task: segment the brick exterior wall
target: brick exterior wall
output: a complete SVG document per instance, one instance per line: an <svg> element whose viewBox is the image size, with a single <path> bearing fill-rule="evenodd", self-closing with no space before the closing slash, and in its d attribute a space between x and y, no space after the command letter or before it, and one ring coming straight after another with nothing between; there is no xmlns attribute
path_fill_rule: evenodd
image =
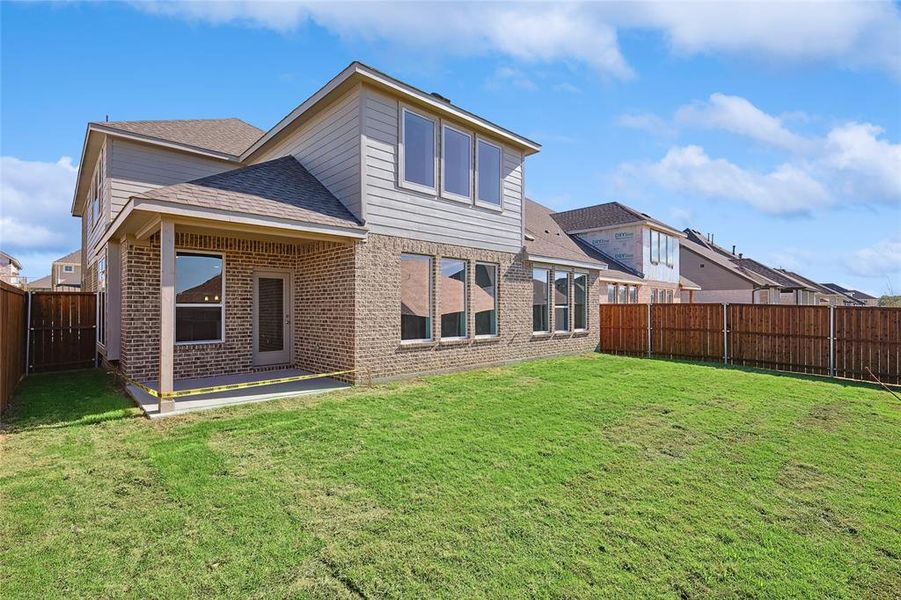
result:
<svg viewBox="0 0 901 600"><path fill-rule="evenodd" d="M437 372L557 354L585 352L595 350L599 338L597 312L600 285L595 274L589 274L587 306L588 327L585 332L532 335L532 266L520 255L371 234L366 242L358 245L356 261L357 307L356 366L378 380L407 374ZM469 286L474 284L475 261L491 262L499 265L498 298L498 337L487 340L473 339L474 314L470 306L467 312L470 338L462 341L440 341L439 296L438 285L440 257L467 260ZM401 344L400 319L400 257L402 253L429 255L433 258L432 343ZM551 331L555 327L551 309ZM471 304L472 293L466 301Z"/></svg>
<svg viewBox="0 0 901 600"><path fill-rule="evenodd" d="M353 368L353 313L353 246L324 242L298 244L269 242L228 237L177 233L176 249L221 252L224 256L225 302L225 341L213 343L180 344L175 347L174 364L176 379L258 371L253 360L253 276L255 271L286 271L292 274L294 331L293 340L294 356L291 364L303 369L320 372ZM126 375L138 380L154 380L158 378L159 358L159 274L160 252L158 235L147 242L126 241L122 246L122 329L120 365Z"/></svg>
<svg viewBox="0 0 901 600"><path fill-rule="evenodd" d="M534 335L532 331L532 266L519 255L377 235L352 245L331 242L275 243L228 237L176 233L176 249L223 252L225 280L225 341L175 346L175 379L256 371L253 360L253 274L255 270L286 270L293 273L293 366L316 373L358 368L358 373L350 380L385 379L404 375L445 371L557 354L585 352L596 348L598 337L597 308L601 286L596 276L588 274L587 331ZM155 236L146 242L126 241L122 243L122 321L120 366L125 374L140 381L157 379L159 357L159 239ZM438 289L440 256L467 260L468 284L474 286L476 261L498 264L498 337L474 340L474 312L468 307L469 340L440 342L440 296ZM433 342L402 345L400 331L400 257L403 252L433 256ZM555 326L551 307L551 330Z"/></svg>

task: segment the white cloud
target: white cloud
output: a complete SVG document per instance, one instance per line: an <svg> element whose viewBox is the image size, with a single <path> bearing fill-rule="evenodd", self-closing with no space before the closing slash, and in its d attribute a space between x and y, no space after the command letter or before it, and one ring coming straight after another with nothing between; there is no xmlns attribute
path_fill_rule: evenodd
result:
<svg viewBox="0 0 901 600"><path fill-rule="evenodd" d="M620 167L621 174L639 178L649 177L666 188L700 195L711 198L737 200L747 203L764 212L775 214L792 214L803 213L832 202L831 196L822 184L800 169L790 164L784 164L769 172L760 172L744 169L724 159L711 159L700 146L672 147L659 162L648 164L625 164Z"/></svg>
<svg viewBox="0 0 901 600"><path fill-rule="evenodd" d="M846 266L851 273L864 277L888 277L901 275L901 238L883 240L872 246L858 250L846 261Z"/></svg>
<svg viewBox="0 0 901 600"><path fill-rule="evenodd" d="M663 137L670 137L676 133L676 129L664 119L652 113L646 112L634 112L622 114L618 117L616 121L619 126L639 130L645 131L653 135Z"/></svg>
<svg viewBox="0 0 901 600"><path fill-rule="evenodd" d="M810 148L810 141L786 129L780 119L761 110L743 97L731 96L720 93L713 93L707 102L698 102L681 107L675 112L675 121L682 125L724 130L749 137L761 142L788 150L799 152Z"/></svg>
<svg viewBox="0 0 901 600"><path fill-rule="evenodd" d="M901 53L896 42L901 34L900 10L891 2L698 3L676 2L614 3L465 3L263 2L236 0L213 2L134 1L133 6L147 12L220 25L230 23L266 28L285 34L311 22L345 39L383 42L449 53L474 55L494 51L526 62L571 60L586 64L607 76L626 79L634 74L619 49L617 33L620 29L656 30L666 37L677 54L718 53L783 64L825 60L849 67L875 66L901 77Z"/></svg>
<svg viewBox="0 0 901 600"><path fill-rule="evenodd" d="M825 156L823 160L825 165L849 176L849 193L869 193L901 201L901 144L893 144L880 137L883 132L882 128L866 123L853 122L832 129L827 136L824 150Z"/></svg>
<svg viewBox="0 0 901 600"><path fill-rule="evenodd" d="M22 260L24 272L33 278L49 272L49 261L45 261L46 256L57 257L78 248L80 244L80 222L71 216L69 211L76 175L76 168L69 157L63 157L54 162L28 161L9 156L2 156L0 162L0 247ZM30 262L28 256L34 257Z"/></svg>
<svg viewBox="0 0 901 600"><path fill-rule="evenodd" d="M691 209L680 207L670 207L670 222L675 226L681 228L685 228L693 226L695 223L695 214Z"/></svg>
<svg viewBox="0 0 901 600"><path fill-rule="evenodd" d="M486 87L493 90L506 90L511 87L526 91L533 91L539 88L537 85L524 71L508 66L503 67L498 67L486 83Z"/></svg>
<svg viewBox="0 0 901 600"><path fill-rule="evenodd" d="M678 108L673 120L683 127L694 126L724 130L789 152L788 160L769 170L746 168L721 158L713 159L698 145L675 146L657 163L627 163L620 166L614 179L624 185L630 180L641 184L656 183L672 190L702 195L707 197L742 201L770 214L798 214L837 204L890 205L901 207L901 145L885 139L883 129L872 124L851 122L834 127L822 136L802 136L791 131L782 120L761 110L745 98L715 93L705 102L698 102ZM651 114L640 113L618 117L619 124L653 132L676 131L668 122Z"/></svg>

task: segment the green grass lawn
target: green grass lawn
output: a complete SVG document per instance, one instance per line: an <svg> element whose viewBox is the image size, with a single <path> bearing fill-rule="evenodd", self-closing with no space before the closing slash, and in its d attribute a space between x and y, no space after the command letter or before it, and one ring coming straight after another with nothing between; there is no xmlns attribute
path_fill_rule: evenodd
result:
<svg viewBox="0 0 901 600"><path fill-rule="evenodd" d="M864 386L673 362L586 355L233 408L152 422L139 417L105 374L95 371L29 377L18 389L16 414L0 438L0 595L6 598L193 597L713 597L898 598L901 591L901 404L884 391Z"/></svg>

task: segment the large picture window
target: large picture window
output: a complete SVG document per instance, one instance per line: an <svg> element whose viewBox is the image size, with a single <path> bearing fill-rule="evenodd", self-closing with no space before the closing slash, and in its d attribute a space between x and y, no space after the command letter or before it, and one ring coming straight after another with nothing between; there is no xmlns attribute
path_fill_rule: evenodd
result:
<svg viewBox="0 0 901 600"><path fill-rule="evenodd" d="M474 296L472 302L475 315L475 335L480 336L494 336L498 334L497 321L498 290L497 286L498 278L498 266L493 264L477 263L475 267L475 281Z"/></svg>
<svg viewBox="0 0 901 600"><path fill-rule="evenodd" d="M446 125L442 129L442 193L452 198L469 202L471 198L472 170L472 139L470 135Z"/></svg>
<svg viewBox="0 0 901 600"><path fill-rule="evenodd" d="M581 273L575 273L573 277L573 327L577 330L582 330L587 329L587 274Z"/></svg>
<svg viewBox="0 0 901 600"><path fill-rule="evenodd" d="M659 246L660 242L660 233L655 230L650 230L650 262L653 264L657 264L660 259L660 250Z"/></svg>
<svg viewBox="0 0 901 600"><path fill-rule="evenodd" d="M549 331L549 270L534 268L533 271L533 332L541 333L545 333Z"/></svg>
<svg viewBox="0 0 901 600"><path fill-rule="evenodd" d="M467 266L465 261L454 259L443 258L440 263L441 273L439 292L439 298L441 309L441 338L463 338L467 336Z"/></svg>
<svg viewBox="0 0 901 600"><path fill-rule="evenodd" d="M426 341L431 340L431 311L432 259L426 256L403 254L401 258L401 339L405 341Z"/></svg>
<svg viewBox="0 0 901 600"><path fill-rule="evenodd" d="M435 187L436 127L435 121L406 109L402 109L402 147L403 161L402 182L434 191Z"/></svg>
<svg viewBox="0 0 901 600"><path fill-rule="evenodd" d="M569 330L569 272L554 272L554 291L555 331L564 332Z"/></svg>
<svg viewBox="0 0 901 600"><path fill-rule="evenodd" d="M500 147L479 138L477 144L476 163L477 195L477 202L501 208L501 171L502 151Z"/></svg>
<svg viewBox="0 0 901 600"><path fill-rule="evenodd" d="M187 252L176 252L176 343L218 342L223 340L224 306L224 260L222 255Z"/></svg>

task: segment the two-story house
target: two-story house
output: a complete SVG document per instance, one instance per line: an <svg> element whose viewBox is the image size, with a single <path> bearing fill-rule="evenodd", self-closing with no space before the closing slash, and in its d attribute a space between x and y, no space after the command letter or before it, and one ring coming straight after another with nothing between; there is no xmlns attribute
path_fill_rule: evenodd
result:
<svg viewBox="0 0 901 600"><path fill-rule="evenodd" d="M817 305L821 303L828 290L810 280L790 271L770 267L759 261L745 257L733 247L731 252L715 243L712 238L692 229L685 229L681 247L681 263L684 274L699 285L701 290L694 294L698 302L713 302L763 304Z"/></svg>
<svg viewBox="0 0 901 600"><path fill-rule="evenodd" d="M248 373L291 366L316 373L355 370L345 378L388 378L409 373L438 371L595 348L598 332L594 308L600 297L599 273L608 265L576 244L563 242L546 227L527 235L524 160L541 149L537 143L459 107L440 95L427 93L355 61L265 133L237 119L89 123L71 212L83 221L84 289L100 291L99 352L126 376L170 393L177 379ZM172 411L173 402L163 399L159 411Z"/></svg>
<svg viewBox="0 0 901 600"><path fill-rule="evenodd" d="M611 202L555 213L553 217L567 233L588 245L615 267L601 274L605 289L601 297L601 303L669 303L690 301L695 290L699 289L693 282L681 275L679 244L686 234L658 220L618 202Z"/></svg>
<svg viewBox="0 0 901 600"><path fill-rule="evenodd" d="M14 257L5 252L0 251L0 280L6 283L20 288L25 282L24 278L20 275L21 267L21 263Z"/></svg>

